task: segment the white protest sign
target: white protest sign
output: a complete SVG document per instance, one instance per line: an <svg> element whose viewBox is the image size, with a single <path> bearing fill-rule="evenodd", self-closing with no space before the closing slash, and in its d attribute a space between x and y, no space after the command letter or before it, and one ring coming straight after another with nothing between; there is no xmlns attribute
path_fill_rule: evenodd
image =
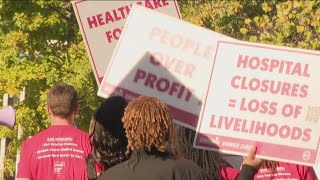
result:
<svg viewBox="0 0 320 180"><path fill-rule="evenodd" d="M176 0L161 0L119 1L121 0L113 1L109 0L105 1L78 0L73 2L73 6L83 38L87 48L91 63L98 85L100 84L104 75L123 28L126 19L133 4L138 4L161 12L177 18L180 18L179 8L177 4ZM139 25L142 25L144 22L140 20Z"/></svg>
<svg viewBox="0 0 320 180"><path fill-rule="evenodd" d="M140 95L148 95L158 97L168 105L176 122L191 128L195 129L197 124L202 102L210 73L210 68L214 60L215 48L218 40L227 39L232 39L222 35L163 14L138 6L134 6L128 18L121 37L112 58L98 92L98 95L106 98L112 94L118 94L130 100Z"/></svg>
<svg viewBox="0 0 320 180"><path fill-rule="evenodd" d="M313 167L316 173L317 177L320 177L320 164L317 165L319 166L315 166Z"/></svg>
<svg viewBox="0 0 320 180"><path fill-rule="evenodd" d="M215 150L219 149L223 152L241 155L246 155L253 144L258 147L258 155L263 158L307 165L316 164L319 156L320 114L320 52L252 43L220 41L217 47L217 51L212 69L208 87L198 124L194 147Z"/></svg>

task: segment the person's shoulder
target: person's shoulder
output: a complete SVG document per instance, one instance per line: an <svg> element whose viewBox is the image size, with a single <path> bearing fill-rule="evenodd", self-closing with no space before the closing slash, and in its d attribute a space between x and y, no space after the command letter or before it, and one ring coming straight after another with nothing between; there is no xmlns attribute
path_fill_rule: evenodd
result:
<svg viewBox="0 0 320 180"><path fill-rule="evenodd" d="M30 143L31 145L34 137L31 137L27 139L22 142L22 147L24 147L25 148L30 146Z"/></svg>
<svg viewBox="0 0 320 180"><path fill-rule="evenodd" d="M56 131L60 133L60 134L67 135L72 135L70 134L74 135L88 138L89 136L90 135L86 132L78 128L71 125L65 125L59 126L60 125L56 126L52 126L50 127L51 131L55 132Z"/></svg>
<svg viewBox="0 0 320 180"><path fill-rule="evenodd" d="M299 164L285 163L290 169L294 169L295 172L291 172L294 173L298 173L300 177L305 178L303 179L318 180L318 178L314 169L312 166L308 166ZM282 164L284 164L283 161Z"/></svg>
<svg viewBox="0 0 320 180"><path fill-rule="evenodd" d="M238 177L239 172L238 170L230 166L225 165L221 165L223 166L220 166L220 171L221 175L223 178L224 179L236 179L237 175Z"/></svg>
<svg viewBox="0 0 320 180"><path fill-rule="evenodd" d="M41 131L32 136L31 136L23 142L26 144L33 143L35 141L39 141L37 140L41 139L46 136L46 132L49 130L45 129Z"/></svg>
<svg viewBox="0 0 320 180"><path fill-rule="evenodd" d="M199 180L205 180L210 179L208 174L201 168L196 164L193 161L184 159L177 159L174 168L174 170L176 178L179 179L194 180L192 179Z"/></svg>
<svg viewBox="0 0 320 180"><path fill-rule="evenodd" d="M228 173L237 173L240 172L236 169L230 166L226 165L222 165L221 167L220 165L220 170Z"/></svg>
<svg viewBox="0 0 320 180"><path fill-rule="evenodd" d="M278 162L277 163L277 167L289 167L291 169L305 170L312 169L312 168L313 167L304 165L291 163L286 162L282 162L280 161Z"/></svg>
<svg viewBox="0 0 320 180"><path fill-rule="evenodd" d="M24 150L29 149L29 151L32 151L39 146L39 142L40 143L45 139L46 129L42 131L32 136L31 136L23 141L22 143L22 147Z"/></svg>
<svg viewBox="0 0 320 180"><path fill-rule="evenodd" d="M89 136L88 132L86 132L76 127L72 126L68 126L69 129L77 133L82 134L88 136Z"/></svg>
<svg viewBox="0 0 320 180"><path fill-rule="evenodd" d="M127 161L125 161L123 162L118 164L110 168L109 168L102 173L98 179L99 180L103 180L108 179L106 180L113 179L118 179L122 176L121 175L127 174L125 173L126 165Z"/></svg>
<svg viewBox="0 0 320 180"><path fill-rule="evenodd" d="M193 161L185 159L178 159L176 160L175 161L175 167L189 168L190 166L190 168L201 169L198 165L193 162Z"/></svg>
<svg viewBox="0 0 320 180"><path fill-rule="evenodd" d="M79 134L88 135L89 135L89 133L77 128L73 127L75 129L73 130L79 133Z"/></svg>

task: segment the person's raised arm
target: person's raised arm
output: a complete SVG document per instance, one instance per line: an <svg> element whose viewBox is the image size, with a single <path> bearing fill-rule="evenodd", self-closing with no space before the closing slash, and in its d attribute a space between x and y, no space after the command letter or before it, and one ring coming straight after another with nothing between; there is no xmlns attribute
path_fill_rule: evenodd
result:
<svg viewBox="0 0 320 180"><path fill-rule="evenodd" d="M247 180L254 179L254 176L261 167L263 164L264 160L255 157L256 153L256 147L253 147L250 151L248 155L249 156L244 157L244 159L237 179L240 180Z"/></svg>

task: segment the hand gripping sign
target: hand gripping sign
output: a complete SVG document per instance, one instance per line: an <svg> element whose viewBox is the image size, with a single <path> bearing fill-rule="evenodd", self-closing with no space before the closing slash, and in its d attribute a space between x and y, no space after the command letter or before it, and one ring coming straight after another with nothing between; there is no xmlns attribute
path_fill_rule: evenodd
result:
<svg viewBox="0 0 320 180"><path fill-rule="evenodd" d="M127 1L115 0L100 1L81 0L73 2L73 6L83 38L85 42L91 62L91 63L98 85L100 85L118 40L122 31L123 26L133 4L137 4L169 15L173 17L180 18L179 9L176 0L151 0ZM139 21L140 25L144 23L143 21Z"/></svg>
<svg viewBox="0 0 320 180"><path fill-rule="evenodd" d="M194 147L203 148L241 155L246 155L252 145L256 145L258 149L258 155L263 158L307 165L316 164L319 158L320 112L320 85L319 81L320 73L320 52L275 46L240 42L219 41L213 64L205 98L198 124Z"/></svg>
<svg viewBox="0 0 320 180"><path fill-rule="evenodd" d="M213 62L216 44L219 39L232 39L225 36L160 13L140 6L134 6L131 11L124 28L123 32L98 92L98 95L106 98L113 94L121 95L129 100L140 95L147 95L159 97L162 100L170 107L173 117L177 123L195 129L196 127L206 86L205 82L209 82L210 68Z"/></svg>

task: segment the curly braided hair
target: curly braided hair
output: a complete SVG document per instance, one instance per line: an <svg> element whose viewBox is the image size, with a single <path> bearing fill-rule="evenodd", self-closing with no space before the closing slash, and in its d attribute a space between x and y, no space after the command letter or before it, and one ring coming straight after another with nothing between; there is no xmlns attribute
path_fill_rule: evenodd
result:
<svg viewBox="0 0 320 180"><path fill-rule="evenodd" d="M169 138L172 133L173 124L169 108L162 102L157 98L149 96L140 96L130 102L126 108L122 121L126 131L126 135L128 139L128 144L126 154L139 149L143 149L147 151L151 151L166 152L166 148L165 145Z"/></svg>

